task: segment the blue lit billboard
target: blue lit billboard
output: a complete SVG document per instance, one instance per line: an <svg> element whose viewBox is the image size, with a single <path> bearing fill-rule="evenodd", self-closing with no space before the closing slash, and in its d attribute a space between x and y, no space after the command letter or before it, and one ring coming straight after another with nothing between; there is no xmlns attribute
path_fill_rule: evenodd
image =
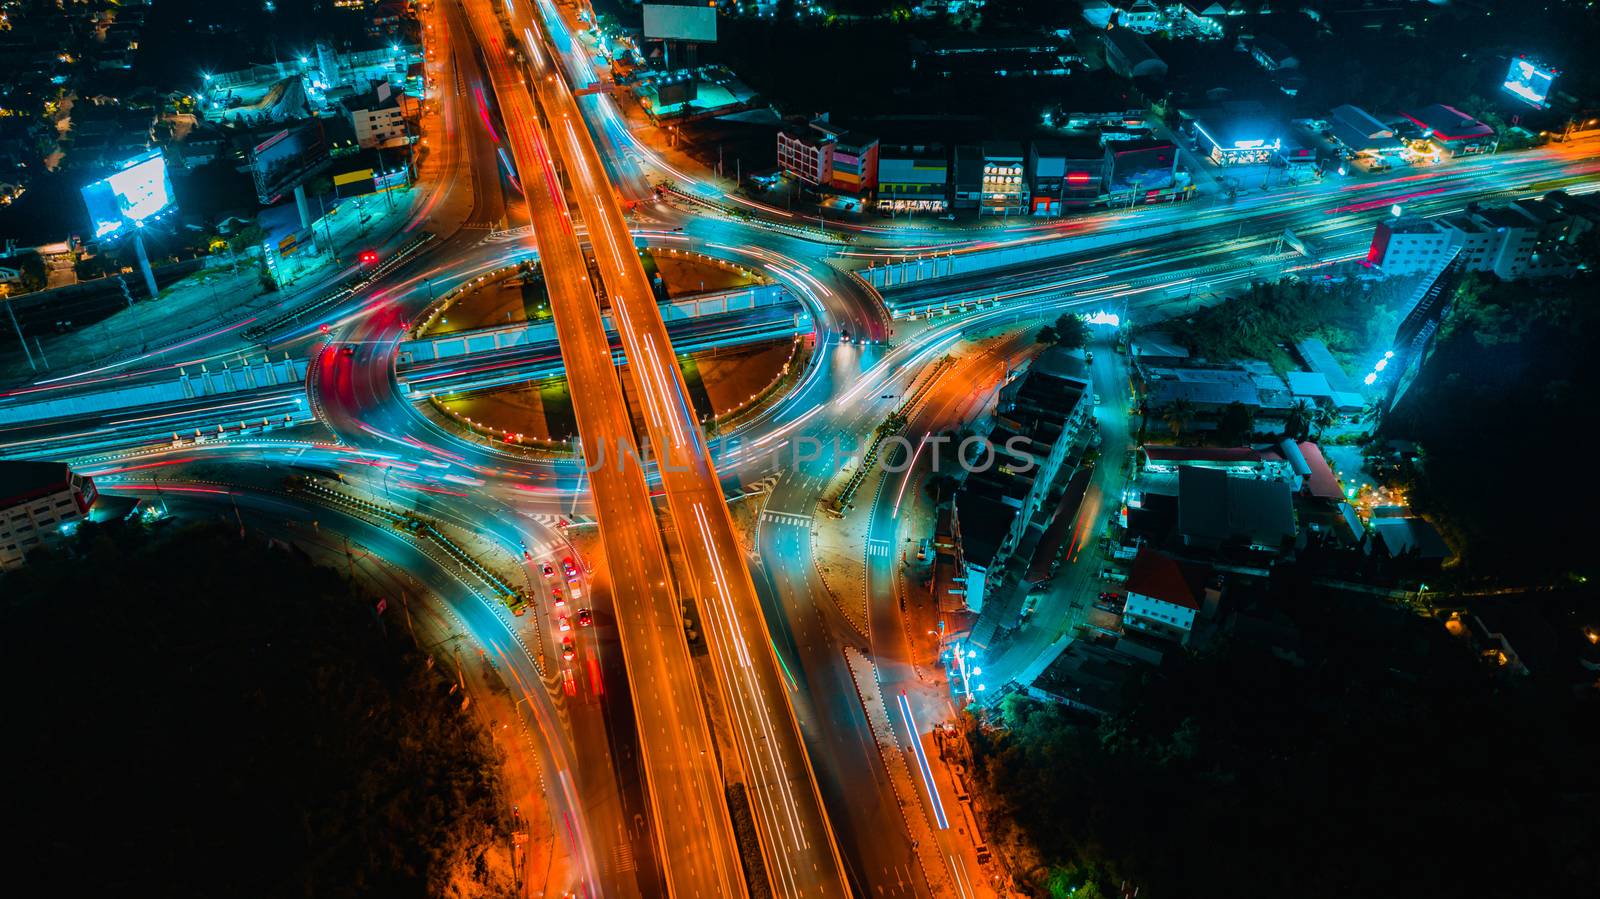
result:
<svg viewBox="0 0 1600 899"><path fill-rule="evenodd" d="M91 221L93 237L99 239L116 235L131 226L136 226L168 209L173 204L173 190L162 151L156 149L124 161L112 175L82 187L81 192Z"/></svg>
<svg viewBox="0 0 1600 899"><path fill-rule="evenodd" d="M1520 56L1511 60L1503 87L1508 92L1537 107L1544 107L1554 81L1560 72L1530 57Z"/></svg>

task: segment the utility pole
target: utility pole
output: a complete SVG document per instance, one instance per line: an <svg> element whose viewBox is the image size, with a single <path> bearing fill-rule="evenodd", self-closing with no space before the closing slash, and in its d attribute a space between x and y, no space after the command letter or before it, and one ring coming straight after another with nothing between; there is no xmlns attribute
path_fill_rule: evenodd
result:
<svg viewBox="0 0 1600 899"><path fill-rule="evenodd" d="M23 348L31 370L37 371L37 366L34 362L31 350L28 348L19 323L15 315L13 304L14 301L8 298L5 303L12 324L13 324L17 337Z"/></svg>

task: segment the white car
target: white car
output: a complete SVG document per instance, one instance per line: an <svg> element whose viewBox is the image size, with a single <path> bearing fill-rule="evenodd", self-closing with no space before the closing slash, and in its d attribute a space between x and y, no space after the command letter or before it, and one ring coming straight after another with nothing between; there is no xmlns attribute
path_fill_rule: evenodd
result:
<svg viewBox="0 0 1600 899"><path fill-rule="evenodd" d="M571 581L568 586L568 590L572 600L577 601L583 599L583 592L581 583L577 581Z"/></svg>

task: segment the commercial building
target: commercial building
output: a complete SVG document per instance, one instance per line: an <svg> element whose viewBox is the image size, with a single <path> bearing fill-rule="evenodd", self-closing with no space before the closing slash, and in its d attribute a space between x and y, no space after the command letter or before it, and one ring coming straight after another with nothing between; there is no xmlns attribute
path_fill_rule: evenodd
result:
<svg viewBox="0 0 1600 899"><path fill-rule="evenodd" d="M1362 109L1352 105L1343 105L1333 109L1330 114L1329 127L1335 139L1349 151L1359 156L1376 156L1399 151L1403 144L1393 130Z"/></svg>
<svg viewBox="0 0 1600 899"><path fill-rule="evenodd" d="M1097 202L1103 192L1108 154L1093 137L1086 136L1072 139L1035 141L1029 148L1028 178L1031 195L1031 210L1034 215L1058 215L1067 209L1087 207Z"/></svg>
<svg viewBox="0 0 1600 899"><path fill-rule="evenodd" d="M1422 129L1423 137L1444 157L1453 158L1491 152L1497 147L1497 140L1494 129L1453 107L1442 104L1435 104L1413 112L1403 112L1405 117Z"/></svg>
<svg viewBox="0 0 1600 899"><path fill-rule="evenodd" d="M1283 146L1279 127L1264 116L1249 116L1207 112L1193 117L1190 124L1197 142L1197 150L1218 166L1268 164Z"/></svg>
<svg viewBox="0 0 1600 899"><path fill-rule="evenodd" d="M1452 249L1452 234L1434 221L1416 216L1402 216L1381 221L1375 227L1374 236L1367 255L1367 264L1388 274L1400 276L1425 273L1441 266Z"/></svg>
<svg viewBox="0 0 1600 899"><path fill-rule="evenodd" d="M952 175L953 199L953 209L977 209L983 194L985 164L983 147L968 145L958 145L954 152L954 170Z"/></svg>
<svg viewBox="0 0 1600 899"><path fill-rule="evenodd" d="M1020 215L1028 202L1029 194L1025 173L1025 158L1021 143L1005 141L994 141L983 144L983 161L979 210L981 215Z"/></svg>
<svg viewBox="0 0 1600 899"><path fill-rule="evenodd" d="M1167 63L1158 56L1139 35L1126 28L1113 28L1102 33L1106 61L1109 68L1117 74L1127 78L1164 77L1168 70Z"/></svg>
<svg viewBox="0 0 1600 899"><path fill-rule="evenodd" d="M950 163L946 149L938 145L918 145L914 146L885 146L879 148L877 206L897 212L942 212L948 207L950 184Z"/></svg>
<svg viewBox="0 0 1600 899"><path fill-rule="evenodd" d="M853 194L862 194L872 191L878 183L879 145L877 138L854 132L836 133L832 148L831 177L827 183L838 190Z"/></svg>
<svg viewBox="0 0 1600 899"><path fill-rule="evenodd" d="M1223 36L1223 22L1229 11L1221 4L1212 0L1183 0L1168 7L1168 12L1174 22L1182 24L1188 30L1201 37L1215 39Z"/></svg>
<svg viewBox="0 0 1600 899"><path fill-rule="evenodd" d="M60 533L62 526L75 523L87 515L98 496L92 479L73 473L67 464L62 462L0 461L0 569L13 569L22 565L28 552Z"/></svg>
<svg viewBox="0 0 1600 899"><path fill-rule="evenodd" d="M358 147L366 149L401 146L409 142L409 131L399 93L387 82L382 82L370 93L345 98L342 103L351 119Z"/></svg>
<svg viewBox="0 0 1600 899"><path fill-rule="evenodd" d="M809 128L788 127L778 130L776 141L778 164L784 171L803 182L817 187L832 180L832 136Z"/></svg>
<svg viewBox="0 0 1600 899"><path fill-rule="evenodd" d="M827 186L846 193L859 194L870 192L877 185L879 149L877 138L835 128L824 114L813 120L804 128L790 126L780 129L777 134L777 162L782 169L801 181L814 186Z"/></svg>
<svg viewBox="0 0 1600 899"><path fill-rule="evenodd" d="M1492 273L1505 280L1570 275L1578 263L1571 244L1600 220L1600 213L1593 204L1578 201L1563 192L1555 192L1541 199L1526 199L1495 207L1479 207L1429 220L1407 215L1378 222L1366 262L1392 276L1430 272L1454 255L1465 270Z"/></svg>
<svg viewBox="0 0 1600 899"><path fill-rule="evenodd" d="M1019 546L1026 544L1030 529L1041 533L1050 523L1048 514L1038 515L1070 449L1093 415L1088 381L1072 373L1071 356L1065 350L1051 349L1040 355L1025 374L1002 389L997 405L994 423L986 439L994 454L987 465L981 460L967 476L955 502L960 523L968 608L981 609L984 597L1002 577L1003 570Z"/></svg>
<svg viewBox="0 0 1600 899"><path fill-rule="evenodd" d="M1047 32L1026 29L997 34L980 35L961 33L928 42L922 52L912 58L912 68L947 78L993 77L1008 78L1063 76L1069 73L1068 63L1073 58L1066 50L1061 39Z"/></svg>

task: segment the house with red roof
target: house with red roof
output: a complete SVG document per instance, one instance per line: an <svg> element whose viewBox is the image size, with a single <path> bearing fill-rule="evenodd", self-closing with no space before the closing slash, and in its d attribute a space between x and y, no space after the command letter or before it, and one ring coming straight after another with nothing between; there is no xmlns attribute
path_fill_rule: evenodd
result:
<svg viewBox="0 0 1600 899"><path fill-rule="evenodd" d="M1498 139L1493 128L1454 107L1443 104L1434 104L1423 109L1401 113L1423 131L1423 136L1446 157L1457 157L1493 151Z"/></svg>
<svg viewBox="0 0 1600 899"><path fill-rule="evenodd" d="M1187 646L1198 617L1206 617L1213 613L1220 598L1220 589L1214 583L1208 566L1182 561L1148 547L1141 547L1135 559L1126 585L1127 597L1123 615L1124 627Z"/></svg>

